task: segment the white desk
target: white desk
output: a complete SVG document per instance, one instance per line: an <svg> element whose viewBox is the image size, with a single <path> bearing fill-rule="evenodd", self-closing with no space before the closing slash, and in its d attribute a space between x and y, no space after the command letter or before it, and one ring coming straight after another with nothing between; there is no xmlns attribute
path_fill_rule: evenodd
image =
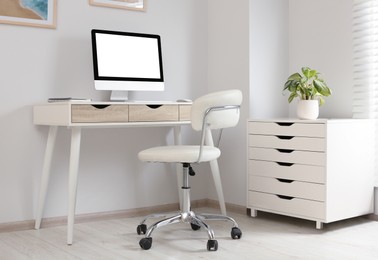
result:
<svg viewBox="0 0 378 260"><path fill-rule="evenodd" d="M73 230L75 211L78 171L80 150L81 128L104 128L127 127L174 127L174 140L175 144L181 144L181 126L190 124L190 113L191 103L185 103L169 102L150 105L138 103L98 102L57 102L37 105L33 107L33 121L35 125L44 125L49 126L49 130L42 172L37 215L36 214L35 230L40 228L49 180L52 156L59 127L68 127L71 131L71 139L68 194L67 237L67 244L71 245L73 241ZM181 178L177 177L178 185L181 188ZM181 174L180 168L177 166L177 173Z"/></svg>

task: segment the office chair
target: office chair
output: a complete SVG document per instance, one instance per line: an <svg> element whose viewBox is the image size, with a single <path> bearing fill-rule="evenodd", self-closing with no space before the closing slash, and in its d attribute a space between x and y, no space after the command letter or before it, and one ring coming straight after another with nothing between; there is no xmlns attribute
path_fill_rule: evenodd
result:
<svg viewBox="0 0 378 260"><path fill-rule="evenodd" d="M218 129L222 129L236 126L239 120L240 114L240 107L242 100L242 94L240 90L227 90L208 94L197 99L193 103L191 110L191 122L192 128L196 131L201 131L201 139L198 145L187 145L165 146L155 147L139 152L138 157L141 161L152 162L177 163L181 163L183 167L182 205L181 211L175 215L161 220L151 225L148 229L145 223L147 219L155 217L166 217L166 215L160 214L153 214L146 217L141 221L137 228L137 234L145 234L145 237L141 239L139 243L142 249L149 250L152 245L152 232L157 228L180 222L189 223L194 231L202 228L206 230L208 235L207 250L215 252L218 248L218 242L215 240L213 231L204 220L225 220L232 223L231 235L232 239L241 239L242 233L235 220L225 215L209 214L195 214L191 209L189 175L194 177L195 173L190 164L205 162L209 162L217 159L221 153L220 149L214 146L206 145L206 136L211 136L211 130Z"/></svg>

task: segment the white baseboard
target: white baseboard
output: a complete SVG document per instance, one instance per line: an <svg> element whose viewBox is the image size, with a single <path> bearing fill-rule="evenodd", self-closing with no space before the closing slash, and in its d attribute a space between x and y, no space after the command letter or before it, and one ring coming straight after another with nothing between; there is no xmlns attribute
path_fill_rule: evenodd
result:
<svg viewBox="0 0 378 260"><path fill-rule="evenodd" d="M81 223L113 219L122 218L126 218L144 216L150 214L158 212L165 212L179 210L179 206L178 202L173 204L170 204L148 207L124 210L107 212L102 212L85 214L81 214L75 215L75 223ZM6 223L0 224L0 233L24 230L29 230L34 229L35 220L25 220L27 221L22 221ZM67 216L60 216L62 217L43 218L41 224L41 228L51 227L63 225L66 225L67 221ZM191 204L193 208L207 207L219 209L218 201L214 200L206 199L193 201L192 200ZM246 207L241 206L233 204L226 203L227 210L231 212L239 213L244 214L246 211Z"/></svg>
<svg viewBox="0 0 378 260"><path fill-rule="evenodd" d="M378 215L376 214L370 214L366 216L368 217L367 218L371 220L378 221Z"/></svg>

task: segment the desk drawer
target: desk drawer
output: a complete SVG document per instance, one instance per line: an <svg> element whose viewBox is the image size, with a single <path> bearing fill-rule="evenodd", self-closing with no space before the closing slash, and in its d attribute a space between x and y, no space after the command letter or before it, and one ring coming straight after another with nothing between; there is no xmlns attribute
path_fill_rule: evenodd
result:
<svg viewBox="0 0 378 260"><path fill-rule="evenodd" d="M144 122L165 121L179 121L179 105L169 105L163 104L165 105L129 105L129 122Z"/></svg>
<svg viewBox="0 0 378 260"><path fill-rule="evenodd" d="M71 104L71 123L111 123L128 122L128 105L107 105L85 104Z"/></svg>
<svg viewBox="0 0 378 260"><path fill-rule="evenodd" d="M191 105L179 105L179 121L189 121L191 120L190 116L191 118Z"/></svg>
<svg viewBox="0 0 378 260"><path fill-rule="evenodd" d="M248 163L249 171L250 175L262 176L267 177L288 179L301 181L315 183L319 183L324 184L326 175L324 166L307 165L299 164L285 163L281 163L269 161L249 160Z"/></svg>
<svg viewBox="0 0 378 260"><path fill-rule="evenodd" d="M261 160L278 162L291 163L305 164L312 165L325 166L326 157L325 153L321 152L299 151L287 149L279 149L261 148L249 147L249 159Z"/></svg>
<svg viewBox="0 0 378 260"><path fill-rule="evenodd" d="M325 201L325 187L323 184L319 184L297 181L286 179L280 179L267 177L263 177L250 175L249 178L249 189L252 191L256 191L261 192L281 195L299 198L320 201Z"/></svg>
<svg viewBox="0 0 378 260"><path fill-rule="evenodd" d="M249 146L268 148L292 149L297 150L320 151L325 151L325 138L302 137L294 136L260 135L249 135Z"/></svg>
<svg viewBox="0 0 378 260"><path fill-rule="evenodd" d="M303 199L297 198L279 197L278 195L258 192L250 191L248 192L249 199L249 207L270 211L271 212L280 213L305 217L313 219L313 218L320 219L325 219L325 206L324 202L314 201Z"/></svg>
<svg viewBox="0 0 378 260"><path fill-rule="evenodd" d="M275 135L292 136L320 137L325 137L325 123L305 123L283 122L249 122L248 126L248 130L249 134Z"/></svg>

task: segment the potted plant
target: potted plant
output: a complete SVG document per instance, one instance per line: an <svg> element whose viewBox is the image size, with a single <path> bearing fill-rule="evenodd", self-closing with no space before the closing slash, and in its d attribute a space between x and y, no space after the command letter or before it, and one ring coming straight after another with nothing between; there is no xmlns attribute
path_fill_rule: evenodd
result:
<svg viewBox="0 0 378 260"><path fill-rule="evenodd" d="M319 107L325 103L324 97L330 96L332 94L331 90L323 79L319 77L320 73L308 67L301 67L302 74L298 73L292 74L287 80L284 86L284 91L289 91L290 95L287 102L291 103L295 98L299 98L297 109L297 116L301 119L316 119L319 114Z"/></svg>

